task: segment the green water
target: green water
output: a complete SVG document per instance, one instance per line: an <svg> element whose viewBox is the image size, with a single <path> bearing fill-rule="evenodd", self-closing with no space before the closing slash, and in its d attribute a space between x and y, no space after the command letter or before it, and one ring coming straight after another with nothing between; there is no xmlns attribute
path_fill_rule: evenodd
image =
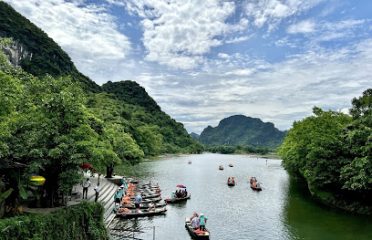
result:
<svg viewBox="0 0 372 240"><path fill-rule="evenodd" d="M306 190L302 189L297 183L291 180L286 172L281 166L281 160L263 159L240 155L202 154L173 157L164 157L158 160L141 163L137 171L143 180L148 181L158 182L162 189L163 199L174 190L176 184L181 183L187 185L192 198L185 203L176 205L169 205L167 215L135 220L116 220L117 229L124 228L131 225L135 225L139 231L135 233L135 237L142 239L153 239L153 231L155 226L155 239L168 240L176 240L191 239L184 227L184 218L191 215L193 211L203 212L209 219L207 225L211 233L211 239L219 239L223 240L236 239L244 240L253 239L262 240L275 239L342 240L372 240L372 218L354 215L327 208L312 201ZM256 176L263 186L263 192L255 192L250 189L248 182L248 176ZM237 183L236 187L228 187L226 181L229 176L236 177ZM221 171L217 170L219 165L224 165L225 170ZM229 163L235 164L232 168L228 167ZM120 239L131 239L123 237L124 232ZM192 164L187 163L192 160Z"/></svg>

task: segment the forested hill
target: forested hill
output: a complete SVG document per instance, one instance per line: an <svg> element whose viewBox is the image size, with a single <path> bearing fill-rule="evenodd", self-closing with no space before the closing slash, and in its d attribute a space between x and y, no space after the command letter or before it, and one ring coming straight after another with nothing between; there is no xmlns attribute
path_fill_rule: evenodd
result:
<svg viewBox="0 0 372 240"><path fill-rule="evenodd" d="M138 105L143 107L147 110L151 112L155 111L159 111L161 110L157 103L150 97L144 88L134 81L126 80L128 81L112 82L110 81L102 85L104 91L114 94L117 99L124 101L130 104Z"/></svg>
<svg viewBox="0 0 372 240"><path fill-rule="evenodd" d="M68 194L71 190L72 186L80 182L79 166L88 161L98 172L108 169L107 174L112 175L111 166L124 166L124 169L133 169L127 166L136 163L144 157L168 153L194 153L202 151L202 145L191 138L183 126L161 110L157 104L142 87L132 81L114 83L110 82L101 87L78 71L67 54L50 38L42 31L4 2L0 2L0 170L6 173L7 184L6 189L15 190L9 202L14 202L23 193L31 174L44 176L47 180L45 184L47 202L53 205L54 201L58 202L61 193ZM14 178L19 173L10 171L6 168L15 164L25 166L21 177Z"/></svg>
<svg viewBox="0 0 372 240"><path fill-rule="evenodd" d="M59 45L44 32L20 14L14 10L11 6L0 0L0 37L5 37L12 38L15 42L7 49L6 53L9 55L10 51L16 52L15 57L11 60L13 64L21 66L23 70L36 76L43 76L47 74L54 76L70 75L76 82L81 82L83 87L87 90L94 92L100 91L100 87L93 81L79 72L74 65L70 58L62 49Z"/></svg>
<svg viewBox="0 0 372 240"><path fill-rule="evenodd" d="M213 127L209 126L203 130L200 136L199 141L204 144L211 145L248 145L260 147L277 147L282 143L285 133L275 128L274 124L270 122L264 122L257 118L253 118L242 115L235 115L224 119L220 121L219 125L217 127Z"/></svg>

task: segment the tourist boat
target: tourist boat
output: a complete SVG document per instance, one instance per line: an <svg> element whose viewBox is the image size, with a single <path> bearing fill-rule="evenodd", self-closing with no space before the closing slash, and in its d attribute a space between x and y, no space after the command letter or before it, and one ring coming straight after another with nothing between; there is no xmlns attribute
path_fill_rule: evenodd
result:
<svg viewBox="0 0 372 240"><path fill-rule="evenodd" d="M224 170L224 168L221 164L219 167L219 170Z"/></svg>
<svg viewBox="0 0 372 240"><path fill-rule="evenodd" d="M123 210L126 208L119 208L119 209L116 214L116 216L127 219L130 218L135 218L151 216L165 214L167 210L166 207L161 207L163 208L156 208L153 210L140 210L140 211L129 209Z"/></svg>
<svg viewBox="0 0 372 240"><path fill-rule="evenodd" d="M167 206L166 205L166 203L164 202L158 202L160 203L155 203L155 208L159 208ZM132 203L133 204L128 204L122 206L125 208L132 209L136 209L135 205ZM145 204L140 204L140 209L147 209L149 208L149 204L147 203Z"/></svg>
<svg viewBox="0 0 372 240"><path fill-rule="evenodd" d="M185 197L177 198L169 198L165 199L165 202L169 204L170 203L175 203L185 201L191 198L191 194L189 194Z"/></svg>
<svg viewBox="0 0 372 240"><path fill-rule="evenodd" d="M157 202L161 201L163 199L160 197L156 197L158 198L150 198L142 199L142 202L140 203L144 203Z"/></svg>
<svg viewBox="0 0 372 240"><path fill-rule="evenodd" d="M251 177L250 180L250 187L254 190L259 191L263 190L262 189L260 185L255 177Z"/></svg>
<svg viewBox="0 0 372 240"><path fill-rule="evenodd" d="M228 186L235 186L235 178L233 177L229 177L227 183Z"/></svg>
<svg viewBox="0 0 372 240"><path fill-rule="evenodd" d="M204 231L197 229L195 231L191 225L191 223L189 218L186 218L185 221L185 227L188 231L192 238L196 240L201 239L209 239L210 233L207 228L206 231Z"/></svg>
<svg viewBox="0 0 372 240"><path fill-rule="evenodd" d="M227 166L232 167L233 167L233 163L232 165L231 163Z"/></svg>
<svg viewBox="0 0 372 240"><path fill-rule="evenodd" d="M142 193L141 195L142 199L151 199L160 197L162 195L159 193L154 193L148 194ZM134 196L130 199L135 199L135 196Z"/></svg>

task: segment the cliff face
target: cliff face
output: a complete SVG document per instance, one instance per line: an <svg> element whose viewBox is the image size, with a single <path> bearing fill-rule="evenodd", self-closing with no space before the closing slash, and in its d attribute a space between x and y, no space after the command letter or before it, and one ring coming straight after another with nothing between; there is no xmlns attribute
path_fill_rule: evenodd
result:
<svg viewBox="0 0 372 240"><path fill-rule="evenodd" d="M29 52L23 45L18 42L14 42L9 46L5 46L0 49L2 51L3 51L8 58L10 63L14 66L17 67L21 67L21 62L24 61L31 61L32 59L32 53Z"/></svg>

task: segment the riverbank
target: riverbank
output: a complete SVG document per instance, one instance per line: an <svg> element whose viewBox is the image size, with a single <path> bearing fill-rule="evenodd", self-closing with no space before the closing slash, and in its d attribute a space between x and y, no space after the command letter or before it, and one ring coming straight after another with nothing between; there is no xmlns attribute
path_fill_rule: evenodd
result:
<svg viewBox="0 0 372 240"><path fill-rule="evenodd" d="M355 198L354 199L350 199L346 196L342 194L336 194L331 192L323 191L319 189L317 189L308 185L308 188L311 194L315 201L317 201L322 204L332 208L338 209L351 213L363 215L367 215L372 216L372 202L370 201L361 201Z"/></svg>

